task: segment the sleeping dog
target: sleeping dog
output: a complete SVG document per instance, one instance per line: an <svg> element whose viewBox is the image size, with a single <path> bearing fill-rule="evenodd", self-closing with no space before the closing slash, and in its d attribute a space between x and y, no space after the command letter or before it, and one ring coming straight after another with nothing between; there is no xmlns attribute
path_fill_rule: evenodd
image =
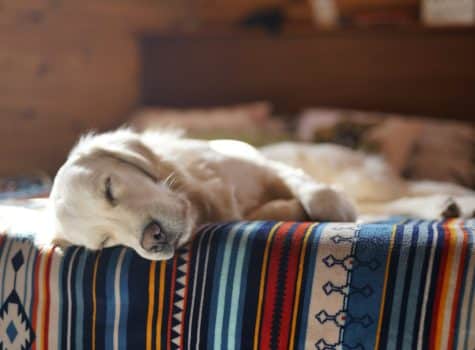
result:
<svg viewBox="0 0 475 350"><path fill-rule="evenodd" d="M70 154L66 162L56 175L50 197L54 216L55 243L82 245L90 249L121 245L130 247L143 257L152 260L162 260L172 258L176 248L189 241L198 226L210 222L249 219L284 220L353 221L357 218L354 206L346 196L330 186L319 183L301 171L264 157L250 145L236 141L203 141L184 138L175 133L148 132L139 134L126 129L108 133L83 137Z"/></svg>

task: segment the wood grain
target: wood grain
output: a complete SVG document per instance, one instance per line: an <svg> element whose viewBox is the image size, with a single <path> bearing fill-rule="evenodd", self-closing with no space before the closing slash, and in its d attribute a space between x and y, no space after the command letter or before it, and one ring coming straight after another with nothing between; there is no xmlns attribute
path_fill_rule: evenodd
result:
<svg viewBox="0 0 475 350"><path fill-rule="evenodd" d="M71 0L2 0L0 10L0 176L41 170L53 174L65 158L69 150L81 134L91 129L102 130L119 126L137 105L139 98L139 83L140 59L135 35L137 31L166 27L187 18L183 6L187 1L178 0L173 2L144 0L98 1L85 0L80 2Z"/></svg>

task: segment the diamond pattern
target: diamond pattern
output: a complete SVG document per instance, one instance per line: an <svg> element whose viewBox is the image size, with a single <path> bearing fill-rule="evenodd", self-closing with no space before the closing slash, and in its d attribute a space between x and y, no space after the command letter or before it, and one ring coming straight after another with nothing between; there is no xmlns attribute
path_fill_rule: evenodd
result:
<svg viewBox="0 0 475 350"><path fill-rule="evenodd" d="M10 321L10 322L6 330L7 335L11 343L15 343L14 342L18 334L18 332L15 325L13 321Z"/></svg>
<svg viewBox="0 0 475 350"><path fill-rule="evenodd" d="M19 250L14 256L11 261L15 271L16 272L19 270L24 263L24 259L23 254L21 250Z"/></svg>
<svg viewBox="0 0 475 350"><path fill-rule="evenodd" d="M0 332L0 349L29 349L35 338L35 335L32 329L31 324L20 300L15 290L13 290L3 305L0 309L0 329L4 329L6 332Z"/></svg>

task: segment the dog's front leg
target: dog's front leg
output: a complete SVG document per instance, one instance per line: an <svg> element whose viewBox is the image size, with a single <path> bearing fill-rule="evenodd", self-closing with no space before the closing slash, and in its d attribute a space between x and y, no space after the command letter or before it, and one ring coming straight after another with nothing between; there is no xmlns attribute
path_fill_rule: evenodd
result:
<svg viewBox="0 0 475 350"><path fill-rule="evenodd" d="M253 210L245 216L245 220L264 220L287 221L305 221L309 219L309 218L301 204L298 199L280 199L271 201L258 208Z"/></svg>
<svg viewBox="0 0 475 350"><path fill-rule="evenodd" d="M327 185L317 182L312 178L301 170L293 168L278 162L271 161L269 165L289 188L293 194L300 202L310 219L320 221L324 221L347 222L356 220L356 209L348 197L343 193Z"/></svg>

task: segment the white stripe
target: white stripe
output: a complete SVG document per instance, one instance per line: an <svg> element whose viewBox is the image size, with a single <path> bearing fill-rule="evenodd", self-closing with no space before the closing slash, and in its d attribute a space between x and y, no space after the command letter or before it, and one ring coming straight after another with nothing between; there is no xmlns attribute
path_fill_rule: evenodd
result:
<svg viewBox="0 0 475 350"><path fill-rule="evenodd" d="M56 248L52 253L51 261L50 282L50 302L49 319L50 331L48 336L50 349L58 349L59 336L58 335L59 331L53 331L58 323L59 325L60 305L61 302L59 292L60 275L59 277L60 268L63 258L62 254L58 254Z"/></svg>
<svg viewBox="0 0 475 350"><path fill-rule="evenodd" d="M79 250L79 248L75 248L75 250L69 263L68 275L67 280L67 291L68 313L67 334L66 340L67 342L67 349L70 350L71 348L71 344L72 340L71 337L72 315L72 307L71 286L71 276L75 258Z"/></svg>
<svg viewBox="0 0 475 350"><path fill-rule="evenodd" d="M25 300L23 300L23 303L24 307L28 314L32 303L31 299L32 281L33 273L30 273L30 268L34 267L33 266L33 262L36 250L37 249L33 249L33 243L30 242L30 248L28 253L26 266L25 269L25 274L24 289L26 293L25 294Z"/></svg>
<svg viewBox="0 0 475 350"><path fill-rule="evenodd" d="M329 267L325 264L324 260L331 255L336 259L343 259L351 255L353 250L353 240L342 241L337 244L330 239L337 234L343 237L353 239L357 233L358 225L354 224L328 223L322 230L319 241L314 270L314 275L312 283L310 301L307 324L312 326L307 328L305 343L305 348L314 348L315 344L321 339L323 334L326 342L331 343L340 343L341 328L331 322L320 323L315 321L315 316L323 311L330 315L334 315L344 308L346 301L345 296L339 293L331 293L327 295L322 287L329 282L336 286L342 286L349 282L349 271L339 264Z"/></svg>
<svg viewBox="0 0 475 350"><path fill-rule="evenodd" d="M122 266L126 249L122 248L117 264L115 275L115 283L114 287L115 291L114 296L115 294L115 303L116 309L115 313L114 328L113 349L119 349L119 326L121 306L120 297L120 279Z"/></svg>
<svg viewBox="0 0 475 350"><path fill-rule="evenodd" d="M424 290L424 294L422 304L422 308L419 322L420 324L419 330L417 347L421 348L423 343L424 323L425 323L427 304L429 294L429 290L431 282L431 278L435 253L438 236L439 233L437 227L437 222L432 225L433 232L432 243L428 265L428 270L426 274L427 278L426 277L426 282Z"/></svg>

